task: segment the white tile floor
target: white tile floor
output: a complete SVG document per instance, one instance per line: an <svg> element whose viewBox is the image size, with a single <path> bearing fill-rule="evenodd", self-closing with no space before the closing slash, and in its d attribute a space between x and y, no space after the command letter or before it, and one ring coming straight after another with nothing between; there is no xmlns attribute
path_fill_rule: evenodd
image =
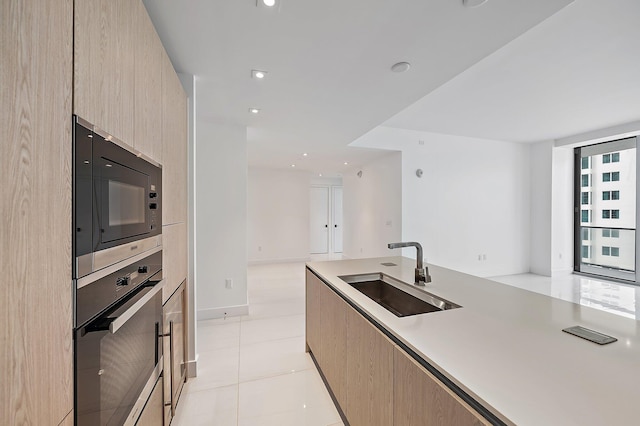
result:
<svg viewBox="0 0 640 426"><path fill-rule="evenodd" d="M286 426L331 426L343 424L331 399L305 348L305 335L304 263L251 266L248 270L248 285L250 312L249 316L198 322L198 377L189 380L185 386L172 425L177 426L217 425Z"/></svg>
<svg viewBox="0 0 640 426"><path fill-rule="evenodd" d="M304 353L304 263L250 266L248 270L249 316L198 322L198 377L189 380L184 389L173 425L180 426L212 425L311 426L343 425L340 418L308 354ZM530 274L522 274L490 278L496 281L632 318L640 320L640 287L614 283L575 275L569 275L551 278Z"/></svg>

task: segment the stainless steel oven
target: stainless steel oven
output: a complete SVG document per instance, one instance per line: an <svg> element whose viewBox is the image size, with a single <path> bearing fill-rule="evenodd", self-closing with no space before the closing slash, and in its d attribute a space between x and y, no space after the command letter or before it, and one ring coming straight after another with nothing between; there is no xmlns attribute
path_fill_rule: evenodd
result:
<svg viewBox="0 0 640 426"><path fill-rule="evenodd" d="M74 116L73 150L74 154L73 182L74 276L79 278L120 261L161 245L162 209L162 169L160 165L121 141L96 127L79 117Z"/></svg>
<svg viewBox="0 0 640 426"><path fill-rule="evenodd" d="M134 425L146 403L155 399L149 397L159 381L163 366L162 345L162 250L158 248L101 270L86 277L76 280L76 311L74 335L75 375L75 425ZM158 406L148 408L162 415L163 406L161 401Z"/></svg>

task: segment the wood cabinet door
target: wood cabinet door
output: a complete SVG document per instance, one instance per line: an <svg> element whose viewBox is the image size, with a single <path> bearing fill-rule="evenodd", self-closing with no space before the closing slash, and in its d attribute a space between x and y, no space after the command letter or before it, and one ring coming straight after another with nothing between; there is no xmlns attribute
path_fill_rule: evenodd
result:
<svg viewBox="0 0 640 426"><path fill-rule="evenodd" d="M321 320L320 343L322 350L322 371L336 399L344 411L347 400L347 365L345 361L347 356L347 314L350 309L346 302L325 284L321 285L320 304L320 316Z"/></svg>
<svg viewBox="0 0 640 426"><path fill-rule="evenodd" d="M305 296L306 300L306 341L307 351L311 351L319 365L321 363L322 353L320 341L321 325L320 311L321 307L321 287L325 285L308 269L306 269L306 292Z"/></svg>
<svg viewBox="0 0 640 426"><path fill-rule="evenodd" d="M158 162L162 164L162 60L164 49L144 6L142 1L136 0L132 3L135 10L134 24L135 34L134 40L135 50L134 67L135 71L134 116L134 138L131 142L134 148Z"/></svg>
<svg viewBox="0 0 640 426"><path fill-rule="evenodd" d="M394 344L367 320L353 309L349 309L347 320L347 339L349 346L346 357L347 365L347 401L345 413L351 426L388 426L393 424L394 362Z"/></svg>
<svg viewBox="0 0 640 426"><path fill-rule="evenodd" d="M134 145L134 90L135 83L134 46L134 19L137 15L136 10L138 0L74 0L74 35L73 42L74 48L73 95L74 99L73 112L129 145Z"/></svg>
<svg viewBox="0 0 640 426"><path fill-rule="evenodd" d="M164 332L163 345L164 369L164 391L165 407L169 407L165 412L165 422L169 420L175 413L176 406L186 379L186 367L185 302L186 302L185 295L186 281L183 282L167 302L163 305L163 328Z"/></svg>
<svg viewBox="0 0 640 426"><path fill-rule="evenodd" d="M163 303L165 303L187 277L187 271L188 267L187 262L188 258L187 247L187 230L186 223L178 223L171 225L163 226L163 275L165 282L163 289Z"/></svg>
<svg viewBox="0 0 640 426"><path fill-rule="evenodd" d="M71 181L72 147L73 5L72 0L1 0L0 6L0 127L2 134L0 145L0 256L0 269L2 273L0 323L0 425L57 425L64 420L66 425L73 422L73 414L69 415L73 407L73 325L71 265Z"/></svg>
<svg viewBox="0 0 640 426"><path fill-rule="evenodd" d="M394 393L394 426L452 426L489 425L489 423L422 366L404 352L396 347L394 365L395 378Z"/></svg>
<svg viewBox="0 0 640 426"><path fill-rule="evenodd" d="M163 395L162 378L159 378L155 385L153 390L136 423L136 426L163 426Z"/></svg>
<svg viewBox="0 0 640 426"><path fill-rule="evenodd" d="M188 139L187 118L187 99L179 79L167 55L163 53L162 66L162 147L163 169L163 225L182 222L186 222L187 214L187 143Z"/></svg>

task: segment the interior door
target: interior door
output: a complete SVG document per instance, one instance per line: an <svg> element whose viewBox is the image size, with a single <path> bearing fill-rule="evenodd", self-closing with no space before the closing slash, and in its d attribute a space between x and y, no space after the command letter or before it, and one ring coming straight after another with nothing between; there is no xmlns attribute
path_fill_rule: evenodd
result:
<svg viewBox="0 0 640 426"><path fill-rule="evenodd" d="M333 253L342 253L343 249L343 187L332 187L332 218L333 226L332 230L333 234Z"/></svg>
<svg viewBox="0 0 640 426"><path fill-rule="evenodd" d="M310 194L310 254L323 254L328 253L329 245L329 187L311 187Z"/></svg>

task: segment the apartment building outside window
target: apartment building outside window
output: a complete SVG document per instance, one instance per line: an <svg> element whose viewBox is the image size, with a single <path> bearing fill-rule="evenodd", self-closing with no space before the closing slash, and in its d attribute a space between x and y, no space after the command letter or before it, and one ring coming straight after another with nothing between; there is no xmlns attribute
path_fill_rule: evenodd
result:
<svg viewBox="0 0 640 426"><path fill-rule="evenodd" d="M640 283L636 276L636 223L637 198L636 177L636 168L638 152L636 148L637 137L576 148L576 188L575 253L574 271L625 280Z"/></svg>

